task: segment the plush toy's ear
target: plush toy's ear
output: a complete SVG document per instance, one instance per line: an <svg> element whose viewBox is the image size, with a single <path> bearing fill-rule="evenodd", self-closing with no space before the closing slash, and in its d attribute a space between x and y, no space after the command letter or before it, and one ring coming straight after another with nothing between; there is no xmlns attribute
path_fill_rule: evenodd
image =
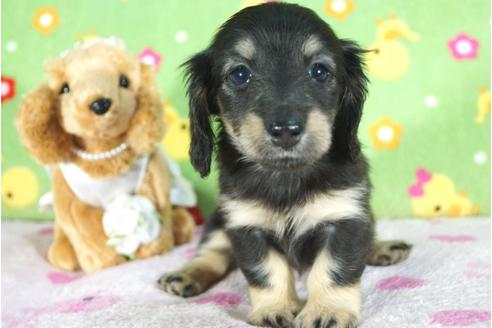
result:
<svg viewBox="0 0 492 328"><path fill-rule="evenodd" d="M355 43L348 40L342 40L343 62L343 66L342 70L343 78L341 82L343 85L339 100L339 110L335 119L334 140L335 149L339 155L352 161L358 158L360 151L360 146L357 134L358 127L362 116L362 111L367 92L367 78L363 71L364 67L362 56L365 52Z"/></svg>
<svg viewBox="0 0 492 328"><path fill-rule="evenodd" d="M53 92L46 84L43 84L29 93L23 98L20 108L16 115L15 124L19 133L21 142L31 155L43 164L53 164L69 160L73 156L71 151L72 143L72 137L64 131L59 122L58 117L58 95Z"/></svg>
<svg viewBox="0 0 492 328"><path fill-rule="evenodd" d="M186 74L188 86L189 110L191 137L190 154L191 163L196 170L200 173L201 177L205 177L209 175L215 139L210 120L210 114L217 114L215 107L211 102L214 101L211 89L212 82L211 79L211 68L210 57L207 51L196 55L183 64L186 69Z"/></svg>
<svg viewBox="0 0 492 328"><path fill-rule="evenodd" d="M137 106L136 111L132 119L126 135L126 139L131 148L138 154L149 154L154 150L156 145L162 139L164 131L163 110L163 106L159 91L155 79L153 69L151 66L140 63L140 70L141 74L140 81L140 86L137 92Z"/></svg>

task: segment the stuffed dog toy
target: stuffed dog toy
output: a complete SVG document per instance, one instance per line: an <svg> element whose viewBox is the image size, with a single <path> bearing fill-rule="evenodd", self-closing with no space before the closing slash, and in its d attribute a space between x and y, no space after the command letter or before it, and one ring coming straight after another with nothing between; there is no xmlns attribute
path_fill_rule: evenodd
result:
<svg viewBox="0 0 492 328"><path fill-rule="evenodd" d="M181 207L172 207L170 196L173 182L166 159L157 146L163 135L162 105L151 67L143 64L128 53L121 41L114 38L85 42L45 65L48 81L26 95L16 118L16 123L22 143L33 157L50 168L55 216L55 237L48 254L49 261L58 268L69 271L81 269L90 272L122 263L129 258L146 258L170 250L175 243L184 243L192 238L195 226L191 215Z"/></svg>
<svg viewBox="0 0 492 328"><path fill-rule="evenodd" d="M203 177L209 174L213 149L217 149L220 187L219 208L208 221L197 255L179 271L164 274L158 282L164 291L185 297L201 293L238 266L248 281L252 311L248 321L257 326L309 328L345 328L357 326L361 319L360 279L366 265L388 265L400 262L409 255L411 246L401 241L379 241L374 238L374 222L369 203L371 186L368 175L368 166L356 135L366 94L366 80L361 59L363 52L354 42L338 38L329 26L311 10L296 5L283 3L269 3L241 10L220 28L210 46L190 59L186 64L189 81L188 88L192 137L190 152L192 164ZM307 280L308 298L304 305L296 294L293 270L310 271ZM218 120L220 127L217 138L210 122L214 118Z"/></svg>

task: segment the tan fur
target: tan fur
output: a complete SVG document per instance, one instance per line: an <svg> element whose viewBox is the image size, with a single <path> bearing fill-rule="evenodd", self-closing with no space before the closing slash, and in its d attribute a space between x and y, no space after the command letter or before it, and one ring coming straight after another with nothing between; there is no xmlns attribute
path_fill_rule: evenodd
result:
<svg viewBox="0 0 492 328"><path fill-rule="evenodd" d="M322 43L316 35L311 35L304 43L302 47L303 51L305 57L310 57L314 55L322 49L323 45Z"/></svg>
<svg viewBox="0 0 492 328"><path fill-rule="evenodd" d="M331 145L332 131L331 133L332 124L329 124L327 118L319 109L315 109L309 113L308 119L306 125L306 131L312 140L312 143L316 145L312 150L317 153L314 157L318 158L319 157L326 152L327 152ZM300 146L302 146L302 139Z"/></svg>
<svg viewBox="0 0 492 328"><path fill-rule="evenodd" d="M231 268L232 261L230 252L231 246L230 241L223 230L212 233L204 243L200 247L196 256L189 262L178 272L167 273L159 279L159 283L165 290L187 297L195 295L204 291L227 274ZM173 280L174 276L179 276L179 280Z"/></svg>
<svg viewBox="0 0 492 328"><path fill-rule="evenodd" d="M70 189L56 164L63 162L73 162L94 178L107 178L116 176L128 170L140 155L150 155L143 183L140 192L155 204L163 221L159 237L154 242L141 246L134 255L138 258L144 258L165 252L173 247L175 239L180 243L190 240L194 233L194 222L190 214L181 208L177 208L174 212L170 203L170 175L164 160L155 152L164 130L160 96L151 67L142 64L121 47L102 42L95 43L73 49L65 56L53 60L46 65L48 81L26 95L17 114L16 123L22 143L35 159L44 164L55 164L52 183L55 212L55 239L49 250L48 258L52 264L64 270L72 271L79 269L90 272L121 263L126 260L105 243L107 239L102 228L103 209L92 207L80 201ZM126 151L108 160L86 161L74 155L71 148L76 147L92 153L103 152L113 148L124 142L130 146ZM109 112L98 116L89 109L91 102L103 97L111 98L112 102ZM119 87L120 74L127 75L129 82L128 88ZM59 94L63 83L68 83L71 92Z"/></svg>
<svg viewBox="0 0 492 328"><path fill-rule="evenodd" d="M241 40L235 45L234 50L241 56L246 59L247 59L251 60L255 54L256 50L255 51L255 46L252 40L248 38L246 38Z"/></svg>
<svg viewBox="0 0 492 328"><path fill-rule="evenodd" d="M257 148L257 145L264 143L265 135L266 131L265 131L262 119L258 115L254 114L247 114L245 118L242 121L239 131L235 131L232 125L225 116L222 118L223 124L227 132L234 138L234 142L241 152L252 158L256 158L259 156ZM240 135L247 135L247 138L241 138Z"/></svg>
<svg viewBox="0 0 492 328"><path fill-rule="evenodd" d="M363 194L364 186L340 190L336 190L326 194L321 194L308 201L304 206L295 207L286 213L274 211L256 202L230 199L225 196L221 197L222 208L229 216L228 227L252 226L275 231L279 235L283 235L286 225L287 218L293 218L292 222L295 228L296 235L300 235L304 232L322 222L327 221L340 220L350 218L356 218L363 214L363 208L359 205L358 198Z"/></svg>
<svg viewBox="0 0 492 328"><path fill-rule="evenodd" d="M292 270L284 257L274 250L270 250L267 256L258 269L259 270L268 274L268 282L269 286L265 288L257 287L250 287L249 290L252 308L251 314L249 318L249 322L255 325L261 325L265 319L275 322L277 316L281 316L288 321L294 320L295 314L301 309L301 304L296 293L294 282L294 278Z"/></svg>
<svg viewBox="0 0 492 328"><path fill-rule="evenodd" d="M222 123L228 134L233 137L234 145L248 158L254 160L263 157L265 150L258 148L258 145L268 144L269 137L262 119L257 114L249 113L242 119L240 127L235 130L232 124L224 114L222 117ZM306 125L306 136L302 138L296 148L303 148L308 142L314 144L316 147L311 147L315 153L313 155L314 159L319 157L328 150L331 144L331 127L326 116L318 109L314 109L309 114Z"/></svg>
<svg viewBox="0 0 492 328"><path fill-rule="evenodd" d="M336 320L336 327L343 327L354 326L360 321L361 315L361 298L360 287L358 283L353 285L345 286L338 286L331 280L329 272L337 269L334 261L325 250L318 255L312 267L307 280L308 296L308 300L304 308L296 318L294 322L295 327L305 325L309 327L313 326L316 320L321 319L320 325L324 327L332 319Z"/></svg>

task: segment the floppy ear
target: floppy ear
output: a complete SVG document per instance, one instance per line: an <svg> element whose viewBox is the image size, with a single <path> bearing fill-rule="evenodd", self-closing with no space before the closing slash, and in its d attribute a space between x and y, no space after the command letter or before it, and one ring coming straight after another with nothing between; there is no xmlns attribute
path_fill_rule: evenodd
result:
<svg viewBox="0 0 492 328"><path fill-rule="evenodd" d="M191 137L190 154L191 163L195 169L199 172L201 177L205 177L209 175L214 144L214 135L210 121L210 114L217 114L213 100L213 96L211 90L211 68L210 57L207 51L196 55L183 64L186 69L186 73L188 88L187 93L189 100L189 110Z"/></svg>
<svg viewBox="0 0 492 328"><path fill-rule="evenodd" d="M357 135L358 127L361 119L363 106L366 98L368 80L364 72L363 55L365 51L360 48L355 42L347 40L341 40L343 55L343 65L342 69L343 79L342 83L343 85L339 100L339 110L335 122L335 129L334 134L336 146L339 154L353 161L357 159L360 153L360 146Z"/></svg>
<svg viewBox="0 0 492 328"><path fill-rule="evenodd" d="M139 155L151 153L155 148L156 144L162 139L164 131L163 110L163 106L158 88L155 79L152 66L140 63L140 85L137 94L137 107L126 134L126 139L130 147Z"/></svg>
<svg viewBox="0 0 492 328"><path fill-rule="evenodd" d="M47 84L43 84L26 95L21 102L20 108L16 115L15 124L18 130L22 144L33 157L43 164L53 164L69 160L73 156L71 151L72 143L72 137L64 131L59 122L57 115L59 103L58 96L49 88Z"/></svg>

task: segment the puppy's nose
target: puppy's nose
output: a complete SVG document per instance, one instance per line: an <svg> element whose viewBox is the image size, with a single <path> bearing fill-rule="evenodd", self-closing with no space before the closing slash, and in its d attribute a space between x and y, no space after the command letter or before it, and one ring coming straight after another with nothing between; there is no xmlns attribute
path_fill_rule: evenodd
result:
<svg viewBox="0 0 492 328"><path fill-rule="evenodd" d="M98 115L102 115L106 113L109 109L112 103L111 99L107 98L100 98L90 104L89 107L92 111Z"/></svg>
<svg viewBox="0 0 492 328"><path fill-rule="evenodd" d="M298 121L290 121L286 123L274 123L269 126L267 130L271 137L273 144L286 150L287 150L293 147L300 141L303 131L303 125Z"/></svg>

